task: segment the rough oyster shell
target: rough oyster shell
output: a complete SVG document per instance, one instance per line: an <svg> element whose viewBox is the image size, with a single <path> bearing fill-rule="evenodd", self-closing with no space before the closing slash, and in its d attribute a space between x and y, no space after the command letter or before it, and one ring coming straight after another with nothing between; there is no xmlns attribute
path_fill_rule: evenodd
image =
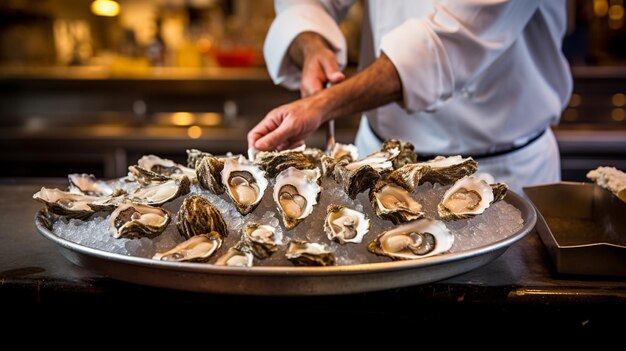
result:
<svg viewBox="0 0 626 351"><path fill-rule="evenodd" d="M350 162L358 160L358 150L356 146L352 144L335 143L332 150L330 152L329 156L336 160L340 160L344 159Z"/></svg>
<svg viewBox="0 0 626 351"><path fill-rule="evenodd" d="M381 233L378 237L368 244L368 250L377 255L386 256L396 260L405 260L421 258L435 255L443 253L447 251L451 248L454 241L454 237L443 222L436 220L427 218L423 218L402 225L390 230Z"/></svg>
<svg viewBox="0 0 626 351"><path fill-rule="evenodd" d="M222 194L225 190L223 184L221 176L224 166L224 160L213 156L203 156L195 163L196 176L200 186L218 195Z"/></svg>
<svg viewBox="0 0 626 351"><path fill-rule="evenodd" d="M369 165L366 164L356 169L351 170L347 168L348 164L347 161L340 161L334 164L333 176L336 182L341 186L344 191L351 199L355 199L358 194L372 187L380 177L379 172Z"/></svg>
<svg viewBox="0 0 626 351"><path fill-rule="evenodd" d="M424 216L424 212L422 212L422 205L412 198L407 190L386 179L380 179L371 190L369 195L371 205L376 215L382 219L389 220L395 224L398 224L414 220Z"/></svg>
<svg viewBox="0 0 626 351"><path fill-rule="evenodd" d="M41 190L33 195L34 199L45 204L49 211L55 214L71 218L78 218L83 219L88 217L95 212L89 205L89 204L100 199L99 197L92 196L67 192L62 191L58 189L49 189L42 186Z"/></svg>
<svg viewBox="0 0 626 351"><path fill-rule="evenodd" d="M137 163L137 166L146 170L154 172L161 175L169 177L173 179L179 179L185 176L192 182L195 183L196 179L195 170L176 163L168 159L164 159L154 155L145 155L140 158Z"/></svg>
<svg viewBox="0 0 626 351"><path fill-rule="evenodd" d="M409 142L403 142L396 139L386 139L382 146L382 150L390 150L396 148L399 150L399 154L392 160L393 169L397 169L407 164L416 163L417 155L414 149L414 145Z"/></svg>
<svg viewBox="0 0 626 351"><path fill-rule="evenodd" d="M329 266L335 264L335 257L333 252L329 248L322 244L305 242L306 241L291 240L288 245L285 256L296 266Z"/></svg>
<svg viewBox="0 0 626 351"><path fill-rule="evenodd" d="M276 152L271 152L263 151L258 153L253 163L258 166L266 172L269 178L274 178L281 172L291 167L303 170L304 169L311 169L316 167L316 163L311 161L304 153L304 145L303 147L295 149Z"/></svg>
<svg viewBox="0 0 626 351"><path fill-rule="evenodd" d="M111 215L109 220L111 235L115 238L131 238L144 237L153 238L159 235L165 230L171 219L171 213L166 209L135 203L128 201L118 207Z"/></svg>
<svg viewBox="0 0 626 351"><path fill-rule="evenodd" d="M116 193L116 195L121 195L120 191L116 191L109 183L97 179L94 175L86 174L68 174L69 185L68 192L96 196L110 196Z"/></svg>
<svg viewBox="0 0 626 351"><path fill-rule="evenodd" d="M221 173L222 183L227 193L234 203L240 213L245 215L253 211L260 202L268 185L268 181L265 177L265 172L261 170L258 166L249 163L246 159L242 157L237 158L233 157L225 160L223 169Z"/></svg>
<svg viewBox="0 0 626 351"><path fill-rule="evenodd" d="M438 213L441 219L448 221L452 220L468 218L484 212L493 202L501 200L505 196L507 189L506 184L496 184L490 185L483 180L473 176L466 176L458 181L444 193L443 199L438 206Z"/></svg>
<svg viewBox="0 0 626 351"><path fill-rule="evenodd" d="M329 240L333 240L339 242L340 244L351 243L360 243L365 235L368 233L370 226L370 220L361 212L345 207L333 204L330 204L327 209L327 213L324 224L324 229Z"/></svg>
<svg viewBox="0 0 626 351"><path fill-rule="evenodd" d="M172 178L157 173L152 171L147 170L138 166L132 165L128 167L129 172L128 179L132 180L136 180L139 184L144 185L150 185L157 184L165 182L172 180Z"/></svg>
<svg viewBox="0 0 626 351"><path fill-rule="evenodd" d="M181 235L188 239L195 236L212 232L216 232L225 238L228 234L227 226L221 214L207 199L197 195L192 195L184 200L177 214L177 227Z"/></svg>
<svg viewBox="0 0 626 351"><path fill-rule="evenodd" d="M267 258L277 251L280 244L282 244L282 234L276 231L276 228L268 225L263 225L249 221L242 229L242 238L249 246L255 256L260 259L264 259Z"/></svg>
<svg viewBox="0 0 626 351"><path fill-rule="evenodd" d="M178 179L173 179L160 183L155 183L139 188L129 196L130 199L137 202L148 205L162 205L167 202L174 200L180 196L188 193L190 189L190 182L188 177L184 176Z"/></svg>
<svg viewBox="0 0 626 351"><path fill-rule="evenodd" d="M195 149L188 149L186 150L187 156L187 167L192 169L196 169L197 164L202 158L207 156L211 157L215 157L213 154Z"/></svg>
<svg viewBox="0 0 626 351"><path fill-rule="evenodd" d="M196 235L177 245L173 248L165 252L154 254L153 259L165 261L184 262L206 262L222 244L222 235L216 232L211 232L211 233Z"/></svg>
<svg viewBox="0 0 626 351"><path fill-rule="evenodd" d="M284 226L288 229L292 229L308 216L313 211L313 207L318 201L320 194L321 188L318 182L320 175L320 171L316 168L308 170L301 170L291 167L280 173L276 178L274 189L273 197L278 209L282 216Z"/></svg>
<svg viewBox="0 0 626 351"><path fill-rule="evenodd" d="M448 185L466 176L473 174L477 169L477 164L471 157L463 158L460 156L452 156L448 157L438 156L435 158L425 162L407 164L395 170L388 175L389 179L404 188L410 192L414 191L417 186L427 182Z"/></svg>
<svg viewBox="0 0 626 351"><path fill-rule="evenodd" d="M253 260L254 256L249 246L245 242L241 241L232 247L228 249L226 253L219 257L215 264L219 266L244 267L253 267Z"/></svg>

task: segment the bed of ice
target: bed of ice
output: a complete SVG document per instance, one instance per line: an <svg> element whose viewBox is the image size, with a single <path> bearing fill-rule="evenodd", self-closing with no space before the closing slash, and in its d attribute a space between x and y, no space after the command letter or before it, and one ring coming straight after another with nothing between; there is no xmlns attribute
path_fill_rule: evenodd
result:
<svg viewBox="0 0 626 351"><path fill-rule="evenodd" d="M223 253L240 239L240 231L246 221L252 221L273 226L284 234L283 243L280 250L267 259L260 261L255 258L254 265L292 265L283 255L289 239L295 239L328 244L335 253L337 264L352 264L387 261L387 257L380 257L366 251L367 243L374 239L378 234L395 226L392 222L381 220L373 214L366 192L361 194L355 200L351 200L337 185L332 179L323 178L320 204L315 206L312 214L292 230L285 230L272 197L273 187L268 187L262 201L256 209L245 217L240 214L226 194L218 196L193 184L190 194L196 194L206 197L222 214L229 228L229 233L222 246L209 263L213 262ZM157 252L166 251L184 240L177 231L175 217L184 197L163 205L172 212L172 221L166 230L159 236L153 239L114 239L109 232L109 217L104 214L96 214L86 221L74 219L68 220L60 219L54 224L53 232L59 236L82 245L120 254L151 258ZM453 253L486 245L513 235L522 227L523 221L520 211L505 201L501 201L492 205L482 214L470 219L445 222L455 236L455 241L451 249ZM327 206L332 203L342 205L364 212L371 221L371 228L362 243L341 245L327 239L323 226ZM414 191L411 195L422 204L427 216L437 218L436 207L448 186L426 183Z"/></svg>

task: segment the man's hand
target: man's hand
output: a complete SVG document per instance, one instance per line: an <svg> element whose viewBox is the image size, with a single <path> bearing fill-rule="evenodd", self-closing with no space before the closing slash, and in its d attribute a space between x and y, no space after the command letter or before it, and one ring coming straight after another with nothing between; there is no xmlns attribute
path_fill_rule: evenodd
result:
<svg viewBox="0 0 626 351"><path fill-rule="evenodd" d="M322 90L328 82L335 84L343 80L345 76L340 70L337 63L335 54L323 37L316 33L310 32L304 32L296 37L290 47L289 54L292 60L302 69L302 73L300 87L301 96L306 97L310 96Z"/></svg>

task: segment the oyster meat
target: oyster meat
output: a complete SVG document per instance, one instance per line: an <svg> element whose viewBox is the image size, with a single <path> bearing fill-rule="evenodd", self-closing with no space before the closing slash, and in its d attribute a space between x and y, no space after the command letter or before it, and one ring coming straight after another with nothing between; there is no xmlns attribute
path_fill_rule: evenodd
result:
<svg viewBox="0 0 626 351"><path fill-rule="evenodd" d="M412 198L407 190L385 179L377 182L370 192L370 202L375 214L382 219L389 220L395 224L407 222L420 218L424 216L424 212L422 212L422 205Z"/></svg>
<svg viewBox="0 0 626 351"><path fill-rule="evenodd" d="M110 229L111 235L115 238L131 238L144 237L153 238L159 235L165 230L171 219L171 213L166 209L135 203L128 201L118 207L110 216Z"/></svg>
<svg viewBox="0 0 626 351"><path fill-rule="evenodd" d="M168 159L164 159L154 155L145 155L140 158L137 163L137 166L146 170L154 172L161 175L169 177L173 179L179 179L185 176L192 182L195 183L196 179L195 170L176 163Z"/></svg>
<svg viewBox="0 0 626 351"><path fill-rule="evenodd" d="M290 260L294 265L301 266L329 266L335 264L335 257L333 252L329 248L322 244L315 243L311 243L303 241L292 240L290 241L285 254L286 258Z"/></svg>
<svg viewBox="0 0 626 351"><path fill-rule="evenodd" d="M267 258L277 251L280 244L282 244L282 234L276 231L276 228L268 225L263 225L249 221L242 229L242 239L249 245L252 252L257 258L262 259Z"/></svg>
<svg viewBox="0 0 626 351"><path fill-rule="evenodd" d="M276 178L274 189L273 197L279 211L282 215L284 226L288 229L292 229L313 212L313 206L318 203L321 188L318 183L320 175L319 169L301 170L291 167L280 173Z"/></svg>
<svg viewBox="0 0 626 351"><path fill-rule="evenodd" d="M196 195L192 195L184 200L177 214L177 227L181 235L188 239L194 236L215 232L224 237L228 236L228 231L227 226L221 214L206 198Z"/></svg>
<svg viewBox="0 0 626 351"><path fill-rule="evenodd" d="M224 161L224 167L221 173L222 182L227 194L232 200L240 213L245 215L253 211L260 202L268 185L268 181L265 177L265 172L261 170L258 166L251 164L243 157L232 157Z"/></svg>
<svg viewBox="0 0 626 351"><path fill-rule="evenodd" d="M358 160L358 150L356 146L352 144L335 143L331 151L329 156L336 160L340 160L344 159L352 162Z"/></svg>
<svg viewBox="0 0 626 351"><path fill-rule="evenodd" d="M368 244L368 250L377 255L386 256L396 260L407 260L421 258L435 255L447 252L451 248L454 241L454 237L443 222L436 220L427 218L423 218L402 225L382 233L374 240Z"/></svg>
<svg viewBox="0 0 626 351"><path fill-rule="evenodd" d="M361 212L345 207L333 204L330 204L327 209L327 213L324 224L324 229L329 239L339 242L340 244L351 243L360 243L365 235L368 233L370 226L370 220Z"/></svg>
<svg viewBox="0 0 626 351"><path fill-rule="evenodd" d="M491 185L483 180L473 176L466 176L458 181L444 193L443 199L438 205L438 213L441 219L446 220L452 220L468 218L483 213L493 202L501 200L505 196L507 189L506 185L502 184L495 184Z"/></svg>
<svg viewBox="0 0 626 351"><path fill-rule="evenodd" d="M110 184L104 181L96 179L95 175L83 174L68 174L69 183L69 187L68 191L73 193L97 196L107 196L116 195L121 195L120 191L116 191Z"/></svg>
<svg viewBox="0 0 626 351"><path fill-rule="evenodd" d="M45 204L49 211L55 214L71 218L78 218L83 219L90 216L95 211L88 205L100 199L99 197L65 192L58 189L49 189L42 186L41 190L33 195L34 199Z"/></svg>
<svg viewBox="0 0 626 351"><path fill-rule="evenodd" d="M153 259L165 261L182 262L207 262L212 255L222 244L222 235L216 232L212 232L210 233L197 235L192 237L185 241L177 245L173 248L165 252L154 254Z"/></svg>
<svg viewBox="0 0 626 351"><path fill-rule="evenodd" d="M243 267L253 267L253 260L254 256L249 246L245 242L241 241L232 247L228 249L226 253L220 257L218 259L214 264L220 266Z"/></svg>
<svg viewBox="0 0 626 351"><path fill-rule="evenodd" d="M180 196L188 193L190 189L190 182L188 177L184 176L178 179L173 179L160 183L153 183L149 185L138 188L135 192L130 195L129 198L134 201L149 205L162 205L167 202L174 200Z"/></svg>

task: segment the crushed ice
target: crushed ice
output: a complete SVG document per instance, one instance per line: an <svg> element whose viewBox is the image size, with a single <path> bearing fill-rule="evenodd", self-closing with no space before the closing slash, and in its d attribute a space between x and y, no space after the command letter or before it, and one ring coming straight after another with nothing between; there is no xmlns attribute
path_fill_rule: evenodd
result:
<svg viewBox="0 0 626 351"><path fill-rule="evenodd" d="M380 233L393 227L393 223L379 219L374 215L366 193L360 194L356 200L351 200L334 181L328 178L323 178L320 200L309 217L292 230L285 230L272 197L272 187L267 189L259 206L251 213L244 217L239 213L234 205L226 195L215 195L193 184L189 193L204 196L221 212L229 228L229 233L220 249L209 262L213 262L230 247L240 240L242 228L247 221L251 221L276 227L284 235L282 248L268 259L261 261L255 259L255 265L277 266L291 264L284 256L284 251L290 238L327 244L335 251L337 264L352 264L387 261L389 259L371 254L366 249L367 244ZM109 216L96 215L86 221L74 219L68 220L59 220L54 224L53 232L66 239L82 245L110 252L141 257L151 257L157 252L168 250L183 240L176 228L176 214L183 200L183 197L164 205L172 214L172 221L166 230L159 236L153 239L114 239L109 232ZM455 236L455 241L451 249L453 253L478 247L498 241L514 234L522 227L523 221L520 211L505 201L501 201L492 205L481 215L469 219L445 222ZM362 243L341 245L327 239L323 226L327 206L332 203L345 206L364 212L371 221L371 228ZM426 183L416 189L411 195L422 204L427 216L438 219L436 213L437 205L448 186Z"/></svg>

